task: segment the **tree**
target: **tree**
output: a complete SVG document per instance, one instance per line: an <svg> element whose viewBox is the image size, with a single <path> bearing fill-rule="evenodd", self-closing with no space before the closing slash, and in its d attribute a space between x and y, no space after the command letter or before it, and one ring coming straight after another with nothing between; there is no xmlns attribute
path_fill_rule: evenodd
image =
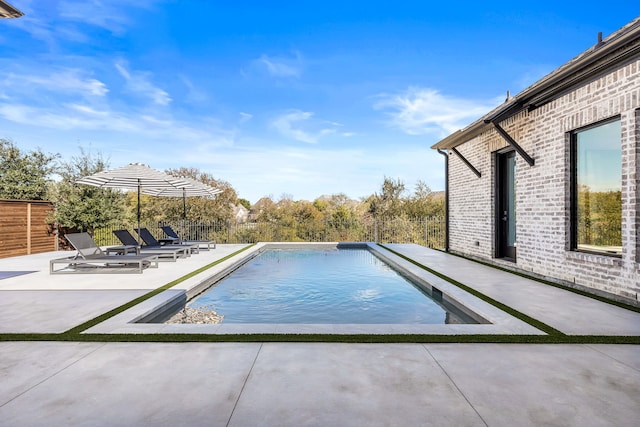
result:
<svg viewBox="0 0 640 427"><path fill-rule="evenodd" d="M402 214L403 197L405 192L405 184L399 179L395 180L386 176L385 175L380 194L376 193L368 199L369 203L369 212L377 217L394 217Z"/></svg>
<svg viewBox="0 0 640 427"><path fill-rule="evenodd" d="M258 200L252 207L251 211L254 219L259 222L274 222L279 219L278 214L278 207L271 197L265 196Z"/></svg>
<svg viewBox="0 0 640 427"><path fill-rule="evenodd" d="M97 228L107 227L122 223L124 219L124 195L117 190L100 188L84 185L75 184L76 179L108 169L108 163L100 154L93 156L81 149L81 154L77 157L73 157L70 161L62 163L59 173L61 177L61 181L51 186L49 196L56 208L52 218L56 222L62 227L75 230L87 231L91 233Z"/></svg>
<svg viewBox="0 0 640 427"><path fill-rule="evenodd" d="M184 176L222 190L222 192L216 195L211 199L200 197L189 197L186 203L186 211L187 220L201 222L214 222L225 221L233 217L233 207L239 203L236 191L228 182L215 178L211 175L200 171L196 168L183 168L164 170L168 174L178 177ZM152 221L157 222L182 220L184 207L183 197L158 197L142 195L141 212L142 221ZM131 213L137 204L137 194L129 193L127 199L127 203Z"/></svg>
<svg viewBox="0 0 640 427"><path fill-rule="evenodd" d="M418 181L413 195L405 202L404 211L409 218L424 218L444 215L445 203L444 193L434 194L426 183L422 181Z"/></svg>
<svg viewBox="0 0 640 427"><path fill-rule="evenodd" d="M594 191L585 185L578 186L577 209L577 228L578 236L577 243L586 245L622 247L622 212L621 191Z"/></svg>
<svg viewBox="0 0 640 427"><path fill-rule="evenodd" d="M58 154L45 154L40 149L24 154L12 141L0 138L0 198L24 200L42 200L46 198L47 186L50 181L50 176L55 170L54 160L59 157Z"/></svg>
<svg viewBox="0 0 640 427"><path fill-rule="evenodd" d="M251 204L249 200L242 198L238 198L238 203L244 207L248 210L252 209L251 208Z"/></svg>
<svg viewBox="0 0 640 427"><path fill-rule="evenodd" d="M360 204L356 201L351 199L344 193L340 193L327 196L323 196L315 200L313 204L318 210L324 214L324 218L328 221L339 223L356 220L359 216L358 208Z"/></svg>

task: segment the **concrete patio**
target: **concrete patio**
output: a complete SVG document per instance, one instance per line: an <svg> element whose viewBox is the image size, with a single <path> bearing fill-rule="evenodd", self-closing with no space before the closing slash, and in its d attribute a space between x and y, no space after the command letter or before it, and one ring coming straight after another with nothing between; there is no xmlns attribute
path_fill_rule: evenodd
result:
<svg viewBox="0 0 640 427"><path fill-rule="evenodd" d="M566 344L361 344L332 343L171 343L0 341L0 426L98 425L227 425L231 426L370 425L482 425L635 426L640 415L640 345ZM52 253L0 259L0 271L33 272L0 279L0 333L36 332L58 334L242 248L245 245L219 245L217 249L147 270L141 275L48 275L48 260L62 253ZM387 245L391 248L569 335L640 335L639 314L415 245ZM178 284L171 292L179 292L200 280L197 276Z"/></svg>

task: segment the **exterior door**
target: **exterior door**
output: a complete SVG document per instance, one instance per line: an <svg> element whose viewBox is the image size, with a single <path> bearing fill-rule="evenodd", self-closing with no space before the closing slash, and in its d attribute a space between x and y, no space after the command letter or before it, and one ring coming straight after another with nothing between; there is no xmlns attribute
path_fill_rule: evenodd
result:
<svg viewBox="0 0 640 427"><path fill-rule="evenodd" d="M516 168L515 155L515 150L496 154L496 157L496 251L496 257L516 261L516 200L515 177Z"/></svg>

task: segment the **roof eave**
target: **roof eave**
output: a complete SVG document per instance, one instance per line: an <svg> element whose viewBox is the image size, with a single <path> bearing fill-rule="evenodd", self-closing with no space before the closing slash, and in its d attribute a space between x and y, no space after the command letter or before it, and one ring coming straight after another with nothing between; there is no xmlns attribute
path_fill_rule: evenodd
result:
<svg viewBox="0 0 640 427"><path fill-rule="evenodd" d="M0 18L18 18L24 15L22 12L6 2L5 0L0 0Z"/></svg>
<svg viewBox="0 0 640 427"><path fill-rule="evenodd" d="M478 120L470 125L466 128L455 132L451 134L437 143L431 146L432 149L450 149L462 144L463 143L482 133L485 129L487 125L483 120Z"/></svg>
<svg viewBox="0 0 640 427"><path fill-rule="evenodd" d="M501 106L471 124L465 128L457 131L431 146L432 149L450 149L466 142L483 132L491 122L499 122L512 116L526 108L536 108L541 105L548 102L573 87L581 81L603 73L611 67L626 61L632 60L640 55L640 17L629 24L559 68L532 85ZM612 56L603 64L597 63L607 56Z"/></svg>

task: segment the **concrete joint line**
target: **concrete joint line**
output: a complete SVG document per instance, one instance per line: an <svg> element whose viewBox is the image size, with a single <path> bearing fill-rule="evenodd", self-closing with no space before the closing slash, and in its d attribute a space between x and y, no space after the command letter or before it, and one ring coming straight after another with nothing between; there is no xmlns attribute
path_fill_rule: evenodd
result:
<svg viewBox="0 0 640 427"><path fill-rule="evenodd" d="M597 348L592 345L587 344L586 346L591 349L607 357L608 358L613 360L636 372L640 372L640 369L637 368L610 355L601 351Z"/></svg>
<svg viewBox="0 0 640 427"><path fill-rule="evenodd" d="M108 343L103 343L91 351L78 358L78 359L62 367L58 370L53 373L32 386L20 393L3 403L0 403L0 408L4 407L4 406L27 393L45 382L56 376L70 367L74 365L85 358L91 355L98 350L105 346Z"/></svg>
<svg viewBox="0 0 640 427"><path fill-rule="evenodd" d="M245 387L252 372L254 368L255 364L264 344L265 343L260 343L260 345L251 366L243 383L237 398L235 402L230 415L227 424L226 422L226 427L228 427L230 424L236 409L238 403L241 397Z"/></svg>
<svg viewBox="0 0 640 427"><path fill-rule="evenodd" d="M471 402L460 388L438 361L429 350L426 345L422 345L425 350L433 360L438 366L444 374L451 382L465 400L482 421L484 425L488 427L489 425Z"/></svg>

